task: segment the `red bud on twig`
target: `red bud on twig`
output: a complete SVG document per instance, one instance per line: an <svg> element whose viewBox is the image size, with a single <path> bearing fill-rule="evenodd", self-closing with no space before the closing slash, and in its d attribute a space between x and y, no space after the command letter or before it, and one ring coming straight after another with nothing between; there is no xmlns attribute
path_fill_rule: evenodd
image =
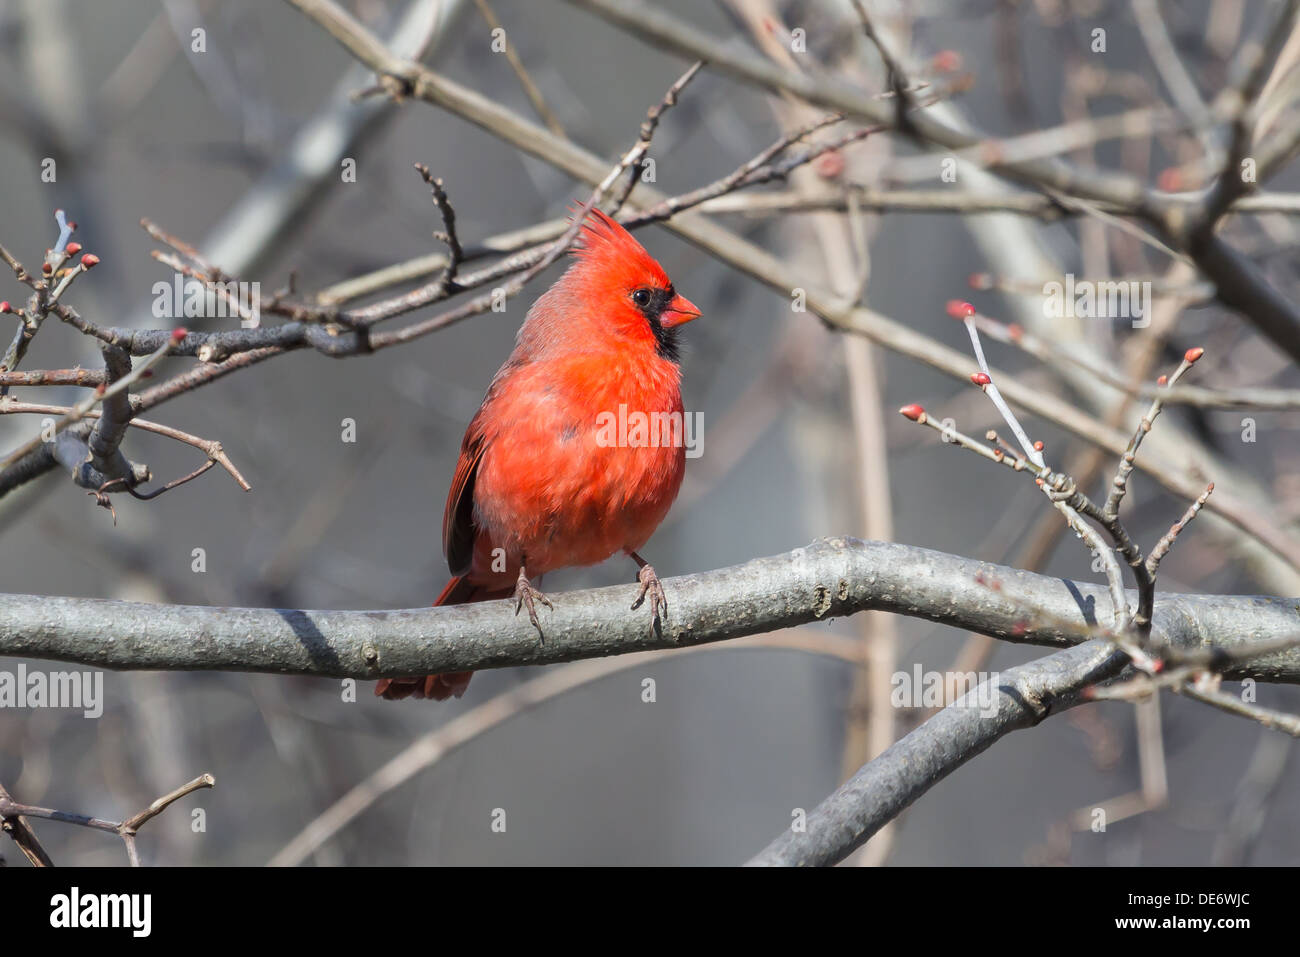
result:
<svg viewBox="0 0 1300 957"><path fill-rule="evenodd" d="M973 305L968 302L953 299L948 301L946 305L946 310L949 316L955 319L961 320L973 315L976 311Z"/></svg>
<svg viewBox="0 0 1300 957"><path fill-rule="evenodd" d="M970 375L970 379L972 383L978 386L983 387L991 383L991 379L989 375L981 371Z"/></svg>
<svg viewBox="0 0 1300 957"><path fill-rule="evenodd" d="M997 165L1003 161L1005 153L1003 145L998 140L988 139L976 145L982 166Z"/></svg>
<svg viewBox="0 0 1300 957"><path fill-rule="evenodd" d="M963 61L961 55L956 50L946 49L936 53L931 60L931 66L937 73L951 73L961 69Z"/></svg>
<svg viewBox="0 0 1300 957"><path fill-rule="evenodd" d="M925 411L921 405L917 404L910 404L904 406L899 409L900 414L913 421L920 422L925 415Z"/></svg>
<svg viewBox="0 0 1300 957"><path fill-rule="evenodd" d="M1194 363L1204 354L1204 349L1201 347L1193 347L1186 351L1184 358L1189 364Z"/></svg>
<svg viewBox="0 0 1300 957"><path fill-rule="evenodd" d="M80 262L83 268L88 270L99 264L100 260L98 256L94 254L88 253L81 257Z"/></svg>
<svg viewBox="0 0 1300 957"><path fill-rule="evenodd" d="M1157 185L1160 190L1166 192L1179 192L1185 188L1184 177L1180 169L1172 167L1161 171L1157 178Z"/></svg>
<svg viewBox="0 0 1300 957"><path fill-rule="evenodd" d="M824 179L833 180L838 179L844 172L846 165L843 154L838 150L831 150L821 155L814 162L814 168L817 174Z"/></svg>

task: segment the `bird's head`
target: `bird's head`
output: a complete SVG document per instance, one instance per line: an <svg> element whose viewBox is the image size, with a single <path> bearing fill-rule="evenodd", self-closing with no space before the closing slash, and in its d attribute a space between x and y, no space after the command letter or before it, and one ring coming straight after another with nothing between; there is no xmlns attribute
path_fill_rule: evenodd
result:
<svg viewBox="0 0 1300 957"><path fill-rule="evenodd" d="M643 343L664 357L675 361L678 356L677 334L679 327L700 315L700 309L676 291L661 266L627 230L599 209L593 209L584 223L580 242L573 252L577 259L564 279L590 308L590 316L600 324L604 334Z"/></svg>

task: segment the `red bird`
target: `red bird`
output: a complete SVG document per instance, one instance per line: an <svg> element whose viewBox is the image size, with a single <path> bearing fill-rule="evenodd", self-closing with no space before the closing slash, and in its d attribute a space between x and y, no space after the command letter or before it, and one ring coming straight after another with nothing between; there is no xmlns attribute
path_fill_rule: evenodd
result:
<svg viewBox="0 0 1300 957"><path fill-rule="evenodd" d="M528 580L561 567L594 565L622 550L637 562L640 593L632 608L638 608L648 595L655 620L667 604L654 569L637 554L667 514L679 490L686 464L683 443L610 443L600 424L621 411L683 415L677 342L679 327L701 313L676 291L662 268L620 224L593 208L569 269L533 304L517 336L516 347L492 381L480 409L467 428L444 511L443 550L453 577L435 602L435 606L515 597L517 614L524 606L540 632L535 602L554 607ZM375 693L388 699L461 697L473 672L379 680Z"/></svg>

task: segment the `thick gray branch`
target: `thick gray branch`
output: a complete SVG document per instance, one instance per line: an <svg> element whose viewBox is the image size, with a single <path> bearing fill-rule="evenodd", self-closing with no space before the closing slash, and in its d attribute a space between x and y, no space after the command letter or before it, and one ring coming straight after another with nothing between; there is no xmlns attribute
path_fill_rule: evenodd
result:
<svg viewBox="0 0 1300 957"><path fill-rule="evenodd" d="M1218 297L1224 304L1249 317L1259 330L1296 361L1300 363L1300 307L1271 284L1259 266L1214 234L1194 244L1190 250L1203 274L1215 283Z"/></svg>
<svg viewBox="0 0 1300 957"><path fill-rule="evenodd" d="M1092 641L1011 669L990 680L988 697L976 690L947 707L861 768L854 776L808 814L802 830L789 829L748 863L752 866L820 866L838 863L938 782L1010 732L1034 726L1047 717L1081 703L1082 688L1117 675L1128 659L1100 641Z"/></svg>
<svg viewBox="0 0 1300 957"><path fill-rule="evenodd" d="M556 608L542 612L544 642L508 600L456 607L382 611L315 611L155 605L73 598L0 595L0 655L64 660L117 669L220 670L367 678L543 664L720 641L868 610L882 610L926 619L1014 641L1062 647L1085 641L1087 625L1111 619L1106 587L1057 579L901 544L831 538L785 554L664 582L670 606L667 629L656 634L646 613L629 609L637 588L632 585L554 595ZM1215 645L1230 649L1300 633L1300 600L1253 596L1162 595L1156 603L1151 642L1189 650ZM1292 648L1225 668L1224 674L1300 684L1300 649Z"/></svg>
<svg viewBox="0 0 1300 957"><path fill-rule="evenodd" d="M132 412L129 391L123 391L106 398L102 405L102 414L92 430L87 441L90 457L89 466L99 473L109 478L125 477L131 474L131 467L119 448L130 423ZM101 347L105 362L108 385L116 382L131 372L132 364L130 355L118 347L105 344Z"/></svg>

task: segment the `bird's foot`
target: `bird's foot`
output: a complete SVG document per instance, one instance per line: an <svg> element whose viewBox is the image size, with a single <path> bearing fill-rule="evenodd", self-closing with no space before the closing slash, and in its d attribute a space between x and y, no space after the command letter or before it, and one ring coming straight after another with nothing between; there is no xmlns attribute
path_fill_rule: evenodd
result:
<svg viewBox="0 0 1300 957"><path fill-rule="evenodd" d="M660 581L652 566L647 563L642 565L639 569L637 577L640 584L640 592L631 607L634 610L640 607L649 596L653 622L657 624L661 622L661 610L666 619L668 608L665 594Z"/></svg>
<svg viewBox="0 0 1300 957"><path fill-rule="evenodd" d="M535 603L540 602L549 608L554 609L552 602L540 591L533 586L527 578L523 567L521 567L513 597L516 601L516 616L526 605L528 612L529 620L537 630L540 636L544 638L544 634L539 621Z"/></svg>

